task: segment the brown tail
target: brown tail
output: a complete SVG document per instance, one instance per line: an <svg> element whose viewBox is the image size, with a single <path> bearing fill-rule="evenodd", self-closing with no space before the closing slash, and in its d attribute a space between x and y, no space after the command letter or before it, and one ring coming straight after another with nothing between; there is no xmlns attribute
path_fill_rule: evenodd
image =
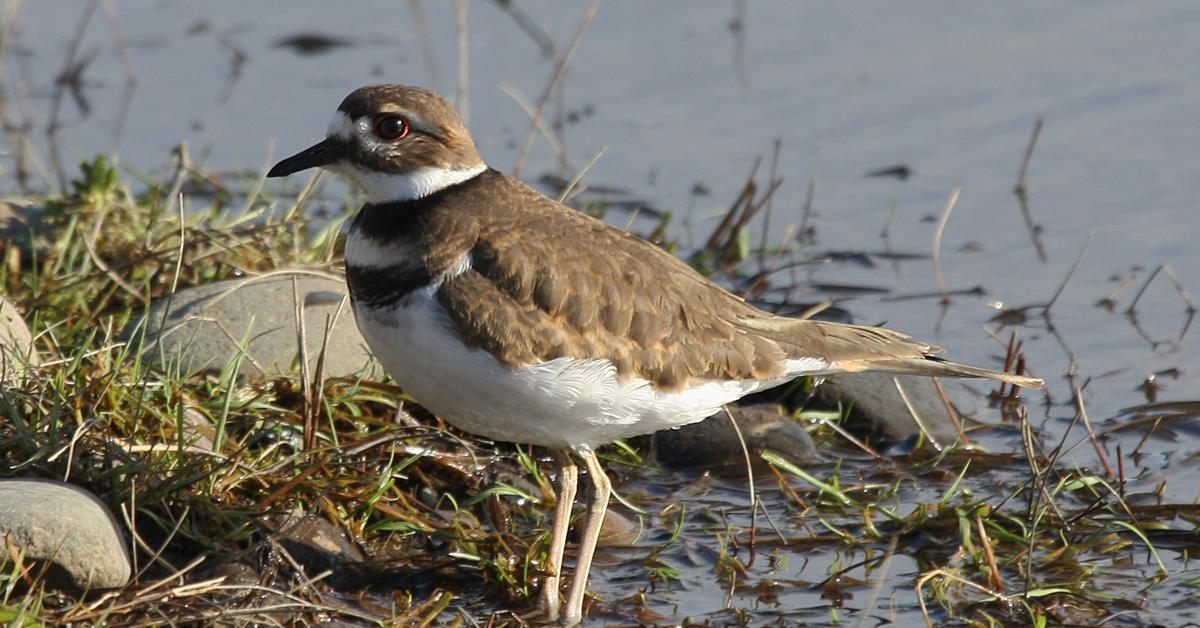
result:
<svg viewBox="0 0 1200 628"><path fill-rule="evenodd" d="M881 360L874 362L867 361L862 369L853 369L939 377L976 378L990 379L1026 388L1042 388L1044 383L1043 379L1012 374L986 368L946 361L934 356L901 360Z"/></svg>
<svg viewBox="0 0 1200 628"><path fill-rule="evenodd" d="M937 356L943 349L933 345L914 340L908 335L885 328L773 317L768 319L746 320L741 321L744 328L761 333L775 341L792 358L821 358L829 363L831 372L851 372L874 371L931 376L990 379L1028 388L1041 388L1044 384L1042 379L1011 374L986 368L950 362Z"/></svg>

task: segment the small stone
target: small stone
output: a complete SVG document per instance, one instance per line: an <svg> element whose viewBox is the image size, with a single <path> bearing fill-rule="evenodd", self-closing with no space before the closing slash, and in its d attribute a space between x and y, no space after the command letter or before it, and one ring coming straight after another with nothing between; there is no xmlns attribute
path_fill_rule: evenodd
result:
<svg viewBox="0 0 1200 628"><path fill-rule="evenodd" d="M947 413L943 402L930 377L881 373L855 373L826 376L824 383L817 388L818 394L824 399L852 406L853 412L862 416L889 438L901 440L923 431L943 446L958 441L957 431ZM942 387L951 403L962 416L972 416L978 411L980 394L961 381L941 378ZM893 378L898 380L924 427L918 425L896 388Z"/></svg>
<svg viewBox="0 0 1200 628"><path fill-rule="evenodd" d="M250 604L260 608L272 605L285 605L291 602L284 593L273 588L260 586L265 578L270 579L270 570L259 569L240 561L221 563L200 571L190 578L190 583L197 583L221 578L221 588L210 592L209 603L240 608Z"/></svg>
<svg viewBox="0 0 1200 628"><path fill-rule="evenodd" d="M130 324L122 334L128 342L141 342L141 326L146 325L143 357L161 369L172 371L177 367L184 376L200 372L218 372L241 356L238 374L243 381L299 374L299 348L295 302L296 295L301 300L306 332L305 348L311 372L315 372L319 355L325 346L323 372L326 377L350 377L362 373L374 363L354 321L344 281L302 273L285 273L259 277L230 280L180 290L171 297L161 298L154 303L147 317ZM325 329L329 320L335 321L325 342ZM243 355L239 348L243 343L246 349Z"/></svg>
<svg viewBox="0 0 1200 628"><path fill-rule="evenodd" d="M249 587L260 583L260 573L249 565L242 562L224 562L204 570L199 575L198 580L204 580L220 578L224 579L222 584Z"/></svg>
<svg viewBox="0 0 1200 628"><path fill-rule="evenodd" d="M725 467L731 469L744 468L745 456L735 430L726 414L722 411L702 421L671 430L663 430L653 434L653 447L656 458L661 465L672 468L708 468ZM772 404L758 404L747 406L733 406L729 408L737 423L748 449L752 454L768 449L781 455L798 466L808 465L821 460L809 435L801 424L781 412L779 406Z"/></svg>
<svg viewBox="0 0 1200 628"><path fill-rule="evenodd" d="M27 374L30 366L35 366L40 362L37 353L33 346L31 332L16 307L0 296L0 382L16 380Z"/></svg>
<svg viewBox="0 0 1200 628"><path fill-rule="evenodd" d="M633 544L639 537L641 532L640 525L623 514L610 507L606 510L598 540L598 545L607 547L618 546L627 546Z"/></svg>
<svg viewBox="0 0 1200 628"><path fill-rule="evenodd" d="M347 536L340 528L322 517L301 512L288 516L280 526L278 540L280 544L296 562L303 566L307 573L311 577L327 570L334 571L329 580L336 586L343 576L343 570L355 563L360 563L366 559L365 555Z"/></svg>
<svg viewBox="0 0 1200 628"><path fill-rule="evenodd" d="M188 407L183 410L182 421L186 444L191 446L210 451L214 450L214 439L216 435L216 428L210 420L200 411L192 407Z"/></svg>
<svg viewBox="0 0 1200 628"><path fill-rule="evenodd" d="M128 583L132 573L130 558L120 526L105 504L81 487L49 480L0 479L0 537L7 537L8 542L29 559L51 563L49 582L55 586L85 590L121 587Z"/></svg>
<svg viewBox="0 0 1200 628"><path fill-rule="evenodd" d="M26 254L32 247L40 251L45 251L50 245L47 226L48 208L26 202L7 199L0 202L0 241L4 247L16 246Z"/></svg>

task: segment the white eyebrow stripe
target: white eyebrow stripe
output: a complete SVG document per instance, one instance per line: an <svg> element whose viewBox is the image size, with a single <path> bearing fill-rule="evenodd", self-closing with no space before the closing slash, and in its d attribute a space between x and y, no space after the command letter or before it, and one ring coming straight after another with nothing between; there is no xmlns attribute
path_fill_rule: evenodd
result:
<svg viewBox="0 0 1200 628"><path fill-rule="evenodd" d="M337 111L327 127L327 137L334 138L345 141L349 141L355 134L355 126L349 115L341 111Z"/></svg>

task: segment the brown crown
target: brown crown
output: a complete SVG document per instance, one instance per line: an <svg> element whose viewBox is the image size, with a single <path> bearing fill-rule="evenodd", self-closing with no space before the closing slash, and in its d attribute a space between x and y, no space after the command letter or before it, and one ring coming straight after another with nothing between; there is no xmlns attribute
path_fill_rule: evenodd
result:
<svg viewBox="0 0 1200 628"><path fill-rule="evenodd" d="M395 84L376 84L357 89L343 100L337 109L356 121L364 117L372 118L381 114L394 113L406 117L412 129L407 137L385 144L387 150L374 150L352 140L346 148L346 159L366 168L383 172L406 172L425 167L458 170L474 167L483 163L468 131L452 105L436 93L417 87Z"/></svg>

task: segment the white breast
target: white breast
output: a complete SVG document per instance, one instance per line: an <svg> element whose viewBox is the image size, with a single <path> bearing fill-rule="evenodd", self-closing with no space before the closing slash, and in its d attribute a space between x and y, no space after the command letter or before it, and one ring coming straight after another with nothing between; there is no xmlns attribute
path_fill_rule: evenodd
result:
<svg viewBox="0 0 1200 628"><path fill-rule="evenodd" d="M788 360L788 376L771 380L710 381L675 392L658 391L647 379L618 379L615 366L607 359L560 358L533 365L509 369L486 351L468 348L454 333L452 321L435 296L440 284L470 269L471 259L468 253L432 285L414 291L394 305L374 307L359 303L354 306L357 323L370 349L401 388L434 414L468 432L500 440L560 448L594 447L620 439L693 423L716 413L722 406L748 394L782 384L798 375L826 372L830 363L817 357ZM388 265L407 253L391 247L378 247L352 232L346 247L347 262L366 265Z"/></svg>
<svg viewBox="0 0 1200 628"><path fill-rule="evenodd" d="M560 448L594 447L624 438L697 422L717 412L722 406L752 392L785 383L794 376L768 381L750 380L706 383L673 393L657 391L647 380L618 381L615 367L609 360L561 358L514 369L507 368L485 351L470 349L452 333L450 320L430 288L413 292L400 307L383 308L355 307L358 324L372 351L399 385L428 410L461 429L495 439ZM820 361L795 361L794 367L820 367Z"/></svg>

